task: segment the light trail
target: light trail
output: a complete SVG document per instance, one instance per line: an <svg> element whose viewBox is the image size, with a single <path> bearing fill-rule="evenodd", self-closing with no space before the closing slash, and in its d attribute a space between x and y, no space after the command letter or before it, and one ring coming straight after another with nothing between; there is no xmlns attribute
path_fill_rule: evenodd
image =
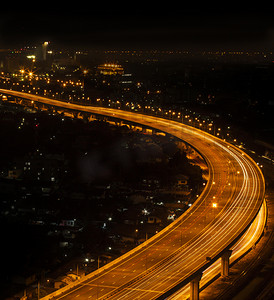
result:
<svg viewBox="0 0 274 300"><path fill-rule="evenodd" d="M262 235L264 231L265 223L266 223L267 211L266 203L265 200L256 218L250 226L246 232L236 244L232 248L233 252L230 258L230 263L232 264L253 247ZM220 274L220 264L221 266L220 259L213 263L209 268L204 271L203 276L201 280L200 287L203 291L204 286L213 279ZM167 298L167 300L185 300L189 299L190 290L189 286L185 286L185 287L177 292L173 295Z"/></svg>
<svg viewBox="0 0 274 300"><path fill-rule="evenodd" d="M151 127L173 135L187 142L203 155L208 166L209 172L209 178L207 184L199 197L189 209L175 221L150 239L134 249L100 269L90 274L84 279L79 281L77 286L58 296L59 291L54 294L56 298L65 300L72 299L111 299L160 299L162 294L183 283L187 283L193 274L205 271L210 264L215 264L223 251L239 244L239 240L244 234L256 216L263 202L264 194L264 179L261 171L253 160L241 150L220 139L198 129L170 120L113 109L83 106L54 100L24 93L0 89L0 92L59 107L117 118ZM211 267L209 271L212 277L215 267ZM212 207L213 198L217 205L216 209ZM205 257L211 257L212 261L208 262Z"/></svg>

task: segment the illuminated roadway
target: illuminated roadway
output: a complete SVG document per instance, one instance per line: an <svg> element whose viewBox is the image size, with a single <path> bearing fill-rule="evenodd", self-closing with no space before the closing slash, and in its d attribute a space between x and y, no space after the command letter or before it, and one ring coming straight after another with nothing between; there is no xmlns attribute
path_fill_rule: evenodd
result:
<svg viewBox="0 0 274 300"><path fill-rule="evenodd" d="M180 284L184 286L196 275L205 270L227 250L232 248L248 228L256 216L263 202L264 196L264 179L261 171L255 162L240 149L201 130L170 120L108 108L84 106L63 102L21 92L0 89L0 93L8 94L58 107L113 117L148 126L166 132L187 142L202 154L209 168L209 179L205 188L194 204L179 218L149 240L119 258L90 274L75 287L53 299L74 299L162 299L164 294ZM212 207L215 202L217 207Z"/></svg>

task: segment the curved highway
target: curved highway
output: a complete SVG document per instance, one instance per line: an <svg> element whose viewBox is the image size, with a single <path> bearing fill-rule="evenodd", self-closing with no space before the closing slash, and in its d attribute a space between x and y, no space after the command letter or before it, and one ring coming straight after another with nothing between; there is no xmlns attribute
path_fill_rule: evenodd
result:
<svg viewBox="0 0 274 300"><path fill-rule="evenodd" d="M236 244L231 248L233 252L230 258L230 264L236 261L244 255L250 249L255 245L262 235L264 231L267 216L267 212L266 201L264 201L257 216L249 228ZM204 272L200 282L200 288L202 289L210 282L220 274L221 263L219 259L211 265ZM189 299L190 288L188 284L181 289L176 292L169 297L166 298L169 300L185 300Z"/></svg>
<svg viewBox="0 0 274 300"><path fill-rule="evenodd" d="M195 128L170 120L113 109L77 105L19 92L0 89L0 93L11 95L63 108L109 116L141 124L167 132L187 142L199 151L206 160L209 170L209 179L205 188L192 207L171 224L146 242L100 269L90 274L75 287L54 298L55 299L163 299L170 293L185 285L195 276L205 270L227 250L232 248L244 233L255 218L263 202L264 196L264 179L261 171L255 162L241 150L222 140Z"/></svg>

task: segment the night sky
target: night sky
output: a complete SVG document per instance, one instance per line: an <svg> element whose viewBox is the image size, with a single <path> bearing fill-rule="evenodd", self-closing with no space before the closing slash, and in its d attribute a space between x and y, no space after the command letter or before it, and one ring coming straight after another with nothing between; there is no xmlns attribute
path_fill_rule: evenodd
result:
<svg viewBox="0 0 274 300"><path fill-rule="evenodd" d="M197 49L201 50L220 49L254 49L260 50L265 49L272 50L274 46L274 19L271 13L257 9L245 9L241 11L226 8L220 9L204 8L168 9L164 7L153 10L140 7L134 9L138 4L132 2L132 7L126 10L119 6L93 9L89 8L78 10L57 10L43 9L37 10L5 11L0 13L0 48L32 45L47 40L62 46L113 49L139 49L144 48L155 49Z"/></svg>

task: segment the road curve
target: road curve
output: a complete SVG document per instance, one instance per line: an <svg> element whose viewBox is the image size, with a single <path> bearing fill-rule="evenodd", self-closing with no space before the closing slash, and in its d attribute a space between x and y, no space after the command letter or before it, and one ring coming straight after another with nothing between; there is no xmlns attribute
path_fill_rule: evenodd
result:
<svg viewBox="0 0 274 300"><path fill-rule="evenodd" d="M254 247L262 235L263 234L267 217L267 212L266 201L264 200L263 204L260 209L260 210L255 219L245 233L239 240L232 248L232 254L230 258L230 264L234 263L253 247ZM200 282L200 290L207 286L207 284L216 278L220 274L221 264L220 259L210 265L203 273L202 278ZM167 300L185 300L189 299L190 289L189 285L187 285L170 296L165 299Z"/></svg>
<svg viewBox="0 0 274 300"><path fill-rule="evenodd" d="M224 251L231 248L245 232L256 216L263 202L265 187L263 175L256 163L245 153L240 149L222 140L195 128L170 120L107 108L84 106L63 102L21 92L0 89L0 93L11 95L51 105L74 110L105 115L149 126L171 134L187 142L199 151L206 160L209 170L209 179L205 188L193 206L174 222L146 242L107 265L90 274L73 288L53 298L57 299L161 299L168 294L168 290L174 292L180 285L185 285L196 274L203 271L213 262L219 258ZM217 207L213 208L212 203L217 203ZM210 257L211 263L205 258Z"/></svg>

